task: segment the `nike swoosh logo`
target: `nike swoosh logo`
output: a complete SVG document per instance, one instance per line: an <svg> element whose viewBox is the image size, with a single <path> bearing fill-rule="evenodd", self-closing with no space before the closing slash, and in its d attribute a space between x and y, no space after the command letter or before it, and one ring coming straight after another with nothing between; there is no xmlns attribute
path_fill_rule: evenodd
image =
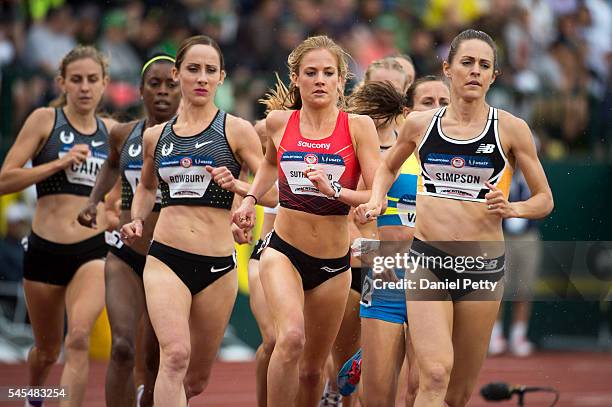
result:
<svg viewBox="0 0 612 407"><path fill-rule="evenodd" d="M92 141L91 143L92 147L98 147L104 144L106 142L102 141Z"/></svg>
<svg viewBox="0 0 612 407"><path fill-rule="evenodd" d="M322 268L321 266L321 270L331 273L334 273L342 270L346 270L347 268L347 266L343 266L339 268L333 269L327 266L323 266Z"/></svg>
<svg viewBox="0 0 612 407"><path fill-rule="evenodd" d="M203 146L213 142L213 140L208 140L210 141L201 142L203 143L197 143L196 141L195 148L199 148L203 147Z"/></svg>
<svg viewBox="0 0 612 407"><path fill-rule="evenodd" d="M215 273L227 270L233 267L231 266L232 265L217 269L216 270L215 266L211 267L210 271L211 273Z"/></svg>

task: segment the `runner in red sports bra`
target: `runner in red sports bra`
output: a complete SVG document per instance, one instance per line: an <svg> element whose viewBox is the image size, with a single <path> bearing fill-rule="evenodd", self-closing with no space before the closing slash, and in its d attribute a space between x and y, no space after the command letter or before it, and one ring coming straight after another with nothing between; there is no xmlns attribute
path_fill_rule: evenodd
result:
<svg viewBox="0 0 612 407"><path fill-rule="evenodd" d="M321 394L321 379L323 367L338 332L348 297L350 282L348 212L350 207L368 199L369 191L354 191L361 172L367 189L373 180L373 174L379 162L377 135L373 121L367 116L347 114L341 110L339 101L346 81L347 65L345 52L327 36L310 37L292 51L288 59L292 83L288 92L271 92L270 105L288 107L289 111L271 110L266 119L267 144L266 156L241 206L234 214L234 222L243 229L251 229L254 223L254 205L264 192L268 191L278 177L280 204L273 231L266 237L260 263L260 278L275 328L276 343L269 362L267 378L267 403L274 406L317 405Z"/></svg>
<svg viewBox="0 0 612 407"><path fill-rule="evenodd" d="M277 152L279 191L279 202L282 207L319 215L345 215L349 213L350 206L338 200L330 199L316 188L308 178L305 173L313 167L325 171L331 183L350 189L356 189L361 169L356 159L348 124L348 114L342 111L339 112L335 128L332 134L324 139L314 140L305 138L301 135L299 127L300 119L300 111L296 110L291 114Z"/></svg>

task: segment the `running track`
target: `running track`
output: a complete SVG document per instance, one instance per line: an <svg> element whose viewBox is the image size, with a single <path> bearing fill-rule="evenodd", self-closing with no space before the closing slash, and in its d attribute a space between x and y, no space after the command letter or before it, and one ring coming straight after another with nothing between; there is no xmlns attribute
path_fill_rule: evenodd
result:
<svg viewBox="0 0 612 407"><path fill-rule="evenodd" d="M552 386L561 391L561 398L556 406L612 406L612 353L557 353L547 352L538 354L528 359L522 360L507 357L488 359L481 373L478 388L489 381L503 381L534 386ZM190 403L192 407L246 407L255 406L254 362L240 363L220 362L215 365L210 385L205 393ZM104 407L104 378L106 367L104 363L94 362L91 367L90 376L90 385L86 397L85 407ZM0 365L0 386L16 385L26 383L26 367L22 365ZM531 407L541 407L550 406L550 395L528 394L525 405ZM499 403L485 403L477 392L473 396L469 405L478 407L495 406L503 407L516 405L516 401ZM56 366L53 370L50 383L55 383L59 380L60 366ZM9 406L22 407L24 403L0 402L1 407ZM54 403L45 403L46 407L57 405Z"/></svg>

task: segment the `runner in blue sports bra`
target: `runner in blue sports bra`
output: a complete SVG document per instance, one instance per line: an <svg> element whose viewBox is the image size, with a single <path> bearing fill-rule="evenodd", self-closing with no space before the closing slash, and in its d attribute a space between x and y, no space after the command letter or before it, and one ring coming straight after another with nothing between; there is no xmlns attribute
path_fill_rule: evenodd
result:
<svg viewBox="0 0 612 407"><path fill-rule="evenodd" d="M81 406L87 384L89 336L93 326L104 305L104 284L103 261L108 249L103 235L108 223L102 213L97 220L98 229L86 229L75 222L76 216L84 205L109 151L108 134L115 124L114 120L99 118L95 113L109 79L105 58L94 47L78 47L70 51L62 60L57 79L63 94L54 107L37 109L27 119L8 154L0 172L0 195L19 191L35 183L38 197L31 233L25 246L24 265L24 288L29 315L34 335L34 345L28 354L29 386L44 386L52 365L59 356L64 336L64 313L68 318L68 330L64 345L65 363L60 384L70 389L70 400L64 400L59 405ZM30 406L41 406L42 400L28 400ZM22 168L30 158L33 163L32 168Z"/></svg>
<svg viewBox="0 0 612 407"><path fill-rule="evenodd" d="M407 290L407 310L410 332L419 368L419 389L414 405L436 407L446 403L453 406L464 406L469 401L487 350L491 329L496 318L503 290L504 250L501 220L508 217L541 218L549 214L553 207L552 195L534 145L529 128L521 119L487 105L485 96L497 73L495 44L486 33L470 29L462 32L452 41L448 58L442 67L451 84L451 103L441 109L411 114L402 127L398 140L378 169L370 201L356 209L356 215L363 222L374 220L380 214L386 194L392 183L396 172L411 153L417 152L424 186L417 196L417 217L414 240L409 253L426 263L405 275L420 288ZM526 201L507 203L507 189L513 166L519 163L533 194ZM481 261L460 265L468 256ZM476 286L464 284L475 280Z"/></svg>

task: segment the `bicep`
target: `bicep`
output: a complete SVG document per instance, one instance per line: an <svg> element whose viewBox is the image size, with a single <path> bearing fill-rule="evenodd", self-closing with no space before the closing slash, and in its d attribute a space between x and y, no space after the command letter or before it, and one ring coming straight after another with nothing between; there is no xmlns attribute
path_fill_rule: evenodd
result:
<svg viewBox="0 0 612 407"><path fill-rule="evenodd" d="M159 135L147 134L143 139L143 164L141 176L141 183L148 189L156 189L158 184L155 166L155 149Z"/></svg>
<svg viewBox="0 0 612 407"><path fill-rule="evenodd" d="M375 172L380 163L380 156L378 138L374 124L371 120L363 120L356 133L357 149L357 155L361 169L362 177L366 189L370 189L373 183Z"/></svg>
<svg viewBox="0 0 612 407"><path fill-rule="evenodd" d="M263 159L263 154L260 147L260 143L257 134L254 129L250 124L245 122L241 124L241 133L239 149L237 152L239 157L244 161L252 173L256 173Z"/></svg>
<svg viewBox="0 0 612 407"><path fill-rule="evenodd" d="M541 192L546 192L550 190L544 170L538 157L536 147L528 127L525 123L523 126L516 126L519 137L513 137L514 143L511 148L513 154L516 158L516 165L520 168L524 175L532 195Z"/></svg>

